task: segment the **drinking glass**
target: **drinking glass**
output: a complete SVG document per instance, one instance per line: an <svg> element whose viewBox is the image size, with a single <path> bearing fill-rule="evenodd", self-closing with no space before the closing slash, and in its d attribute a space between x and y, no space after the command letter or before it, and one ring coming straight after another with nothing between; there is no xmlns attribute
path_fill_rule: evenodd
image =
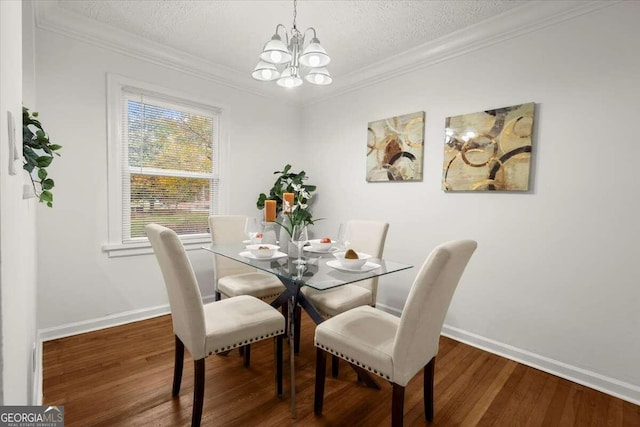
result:
<svg viewBox="0 0 640 427"><path fill-rule="evenodd" d="M346 239L346 225L344 224L340 224L339 227L337 238L337 244L338 250L342 250L341 251L345 249L347 244Z"/></svg>
<svg viewBox="0 0 640 427"><path fill-rule="evenodd" d="M295 225L292 230L291 242L297 246L298 250L298 258L293 262L298 264L297 268L304 268L305 261L301 257L302 253L302 249L304 245L308 240L308 231L306 226L302 225Z"/></svg>
<svg viewBox="0 0 640 427"><path fill-rule="evenodd" d="M245 233L250 242L250 244L254 244L261 243L263 236L257 237L262 233L261 226L256 218L248 218L245 227Z"/></svg>

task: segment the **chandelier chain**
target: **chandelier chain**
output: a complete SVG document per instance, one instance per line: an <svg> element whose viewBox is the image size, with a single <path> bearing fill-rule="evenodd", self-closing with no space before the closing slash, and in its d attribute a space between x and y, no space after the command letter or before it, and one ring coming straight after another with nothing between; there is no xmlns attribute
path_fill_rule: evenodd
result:
<svg viewBox="0 0 640 427"><path fill-rule="evenodd" d="M293 30L297 32L296 20L297 16L297 0L293 0L294 5L293 22Z"/></svg>

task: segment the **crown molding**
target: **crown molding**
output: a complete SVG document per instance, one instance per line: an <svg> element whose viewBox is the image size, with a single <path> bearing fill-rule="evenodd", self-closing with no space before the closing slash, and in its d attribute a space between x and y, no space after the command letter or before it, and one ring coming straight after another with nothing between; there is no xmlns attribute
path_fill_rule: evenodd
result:
<svg viewBox="0 0 640 427"><path fill-rule="evenodd" d="M476 24L382 60L372 65L349 73L343 76L334 76L334 84L323 87L319 96L317 91L284 91L275 85L265 85L245 77L249 71L244 72L219 65L181 51L115 28L61 8L57 1L35 2L35 15L37 28L57 33L126 55L241 91L270 99L277 98L292 105L312 105L340 95L373 85L498 43L608 7L622 0L609 1L532 1Z"/></svg>
<svg viewBox="0 0 640 427"><path fill-rule="evenodd" d="M334 82L321 96L305 100L304 105L312 105L346 93L377 84L432 65L458 57L480 49L536 31L608 7L622 0L613 1L532 1L466 28L461 29L448 35L397 54L370 66L351 72L347 75L334 77Z"/></svg>
<svg viewBox="0 0 640 427"><path fill-rule="evenodd" d="M170 47L149 40L136 35L61 8L56 0L55 1L35 2L35 23L37 28L56 33L125 55L142 60L244 92L271 99L275 97L281 98L285 102L297 104L289 92L270 90L268 86L263 86L247 77L249 71L243 72L204 60L198 57Z"/></svg>

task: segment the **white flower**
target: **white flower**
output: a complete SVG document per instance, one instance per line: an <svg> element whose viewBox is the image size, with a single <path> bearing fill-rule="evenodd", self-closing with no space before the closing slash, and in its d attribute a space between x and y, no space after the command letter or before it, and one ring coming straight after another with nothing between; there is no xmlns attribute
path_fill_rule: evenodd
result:
<svg viewBox="0 0 640 427"><path fill-rule="evenodd" d="M299 192L301 189L301 185L299 184L291 184L292 189L296 192Z"/></svg>

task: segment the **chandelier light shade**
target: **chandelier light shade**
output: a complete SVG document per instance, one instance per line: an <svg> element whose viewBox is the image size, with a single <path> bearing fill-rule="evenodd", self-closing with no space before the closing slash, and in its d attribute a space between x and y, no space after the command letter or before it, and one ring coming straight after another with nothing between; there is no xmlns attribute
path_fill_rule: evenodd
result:
<svg viewBox="0 0 640 427"><path fill-rule="evenodd" d="M331 83L332 79L326 67L331 60L317 37L315 28L311 27L301 33L296 27L297 5L297 0L294 0L294 8L293 25L290 36L286 32L286 26L278 24L274 35L265 45L259 57L259 61L252 74L253 78L260 81L275 81L279 86L287 88L297 87L303 84L303 78L313 85L327 85ZM305 47L306 33L312 31L312 36ZM282 36L278 33L280 29L284 30L286 43L282 41Z"/></svg>
<svg viewBox="0 0 640 427"><path fill-rule="evenodd" d="M290 88L299 86L303 84L303 80L301 79L297 70L295 67L291 67L284 70L277 82L278 85L286 88Z"/></svg>
<svg viewBox="0 0 640 427"><path fill-rule="evenodd" d="M281 37L277 33L277 28L276 30L276 34L266 43L262 53L260 55L260 60L268 62L274 64L284 64L290 62L292 58L292 54L288 50L287 46L282 42Z"/></svg>
<svg viewBox="0 0 640 427"><path fill-rule="evenodd" d="M307 81L313 84L320 85L327 85L332 83L332 79L327 69L323 67L324 68L317 68L311 69L305 77Z"/></svg>
<svg viewBox="0 0 640 427"><path fill-rule="evenodd" d="M280 73L277 68L273 63L266 62L261 60L257 65L252 73L252 77L257 80L264 81L271 81L276 79L280 77Z"/></svg>
<svg viewBox="0 0 640 427"><path fill-rule="evenodd" d="M325 49L321 46L319 40L314 37L309 44L305 49L300 59L300 63L305 66L313 68L318 67L324 67L330 63L330 57L326 53Z"/></svg>

